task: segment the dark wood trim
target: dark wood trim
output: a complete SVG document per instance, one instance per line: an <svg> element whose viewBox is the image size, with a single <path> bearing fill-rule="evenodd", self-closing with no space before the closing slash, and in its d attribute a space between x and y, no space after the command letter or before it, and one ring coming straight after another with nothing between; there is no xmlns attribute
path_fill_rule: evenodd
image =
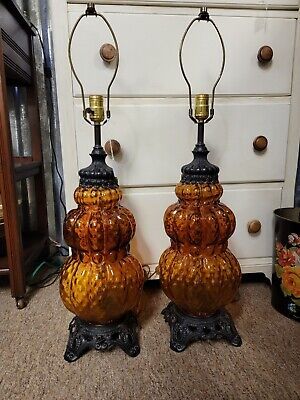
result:
<svg viewBox="0 0 300 400"><path fill-rule="evenodd" d="M41 169L42 163L40 162L33 161L29 163L19 164L15 165L15 177L16 181L17 181L28 178L29 177L35 176L41 173Z"/></svg>
<svg viewBox="0 0 300 400"><path fill-rule="evenodd" d="M0 239L5 238L5 232L4 223L2 219L1 218L0 225Z"/></svg>
<svg viewBox="0 0 300 400"><path fill-rule="evenodd" d="M4 268L3 266L3 269L0 262L0 276L3 275L9 275L9 270L8 268Z"/></svg>
<svg viewBox="0 0 300 400"><path fill-rule="evenodd" d="M27 33L34 36L35 32L32 28L29 21L24 16L24 15L20 9L13 0L5 0L3 6L12 14Z"/></svg>
<svg viewBox="0 0 300 400"><path fill-rule="evenodd" d="M34 159L30 156L15 156L13 157L14 163L15 166L19 165L30 164L33 160Z"/></svg>
<svg viewBox="0 0 300 400"><path fill-rule="evenodd" d="M3 28L1 28L1 32L3 41L10 47L30 66L31 61L29 56L14 40Z"/></svg>
<svg viewBox="0 0 300 400"><path fill-rule="evenodd" d="M3 203L3 211L4 221L11 221L4 223L7 253L7 262L10 272L10 280L12 295L14 297L23 297L26 291L24 270L23 269L23 250L21 234L19 224L19 220L16 189L15 184L14 166L12 154L12 146L9 121L8 117L7 100L6 79L2 46L2 40L0 40L0 190Z"/></svg>
<svg viewBox="0 0 300 400"><path fill-rule="evenodd" d="M8 83L9 82L19 84L27 85L31 83L31 75L23 69L17 64L8 56L4 54L3 57L6 73Z"/></svg>

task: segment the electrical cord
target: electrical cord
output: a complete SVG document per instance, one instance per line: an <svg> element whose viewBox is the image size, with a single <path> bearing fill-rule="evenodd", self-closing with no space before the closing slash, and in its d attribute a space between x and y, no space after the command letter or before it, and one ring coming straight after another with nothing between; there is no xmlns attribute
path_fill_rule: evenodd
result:
<svg viewBox="0 0 300 400"><path fill-rule="evenodd" d="M29 286L32 288L43 288L48 287L52 285L56 282L60 275L60 269L57 271L53 272L49 274L45 277L37 282L29 284L28 286Z"/></svg>
<svg viewBox="0 0 300 400"><path fill-rule="evenodd" d="M144 265L143 268L145 276L145 277L146 280L150 280L153 276L157 274L157 268L155 268L154 272L151 273L149 265Z"/></svg>
<svg viewBox="0 0 300 400"><path fill-rule="evenodd" d="M44 288L50 286L56 282L61 272L62 260L57 258L60 254L59 249L53 256L47 260L40 263L30 275L28 278L28 286L32 288ZM47 267L53 271L45 275L42 275L40 279L37 280L38 274L42 274L42 268Z"/></svg>
<svg viewBox="0 0 300 400"><path fill-rule="evenodd" d="M148 275L147 276L147 280L150 280L153 276L157 274L156 269L154 272Z"/></svg>
<svg viewBox="0 0 300 400"><path fill-rule="evenodd" d="M57 248L60 255L64 257L68 256L69 255L69 251L68 247L67 247L56 241L52 238L51 237L49 238L51 243ZM65 254L61 251L64 250L67 252Z"/></svg>
<svg viewBox="0 0 300 400"><path fill-rule="evenodd" d="M56 282L60 275L60 272L58 272L55 277L50 283L42 285L36 286L38 288L44 288L48 287L52 285Z"/></svg>

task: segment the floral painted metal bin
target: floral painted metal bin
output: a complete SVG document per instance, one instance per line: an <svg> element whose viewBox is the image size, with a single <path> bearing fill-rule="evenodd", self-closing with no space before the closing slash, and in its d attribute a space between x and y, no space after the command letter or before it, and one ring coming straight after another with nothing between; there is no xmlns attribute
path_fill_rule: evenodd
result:
<svg viewBox="0 0 300 400"><path fill-rule="evenodd" d="M286 316L300 321L300 208L282 208L274 211L275 217L275 235L274 258L274 269L272 279L272 304L275 309Z"/></svg>

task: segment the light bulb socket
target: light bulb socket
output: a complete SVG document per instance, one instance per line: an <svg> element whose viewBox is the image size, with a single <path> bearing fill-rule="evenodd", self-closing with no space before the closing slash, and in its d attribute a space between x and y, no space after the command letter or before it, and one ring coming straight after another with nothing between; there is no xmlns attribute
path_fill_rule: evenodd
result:
<svg viewBox="0 0 300 400"><path fill-rule="evenodd" d="M90 95L89 98L89 112L91 121L92 121L96 124L100 124L104 119L104 115L103 96L101 95Z"/></svg>
<svg viewBox="0 0 300 400"><path fill-rule="evenodd" d="M199 94L195 96L195 117L198 121L202 121L206 120L209 116L209 95L207 94Z"/></svg>

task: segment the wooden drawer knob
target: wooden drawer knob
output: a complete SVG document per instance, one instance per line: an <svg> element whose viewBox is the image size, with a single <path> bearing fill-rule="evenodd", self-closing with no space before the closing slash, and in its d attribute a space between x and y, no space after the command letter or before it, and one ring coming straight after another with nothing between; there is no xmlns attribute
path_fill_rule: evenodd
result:
<svg viewBox="0 0 300 400"><path fill-rule="evenodd" d="M268 139L264 136L258 136L254 139L253 144L253 146L255 150L261 152L265 150L267 148L268 144Z"/></svg>
<svg viewBox="0 0 300 400"><path fill-rule="evenodd" d="M273 51L271 47L269 46L263 46L259 49L257 57L259 62L262 63L267 63L271 61L273 57Z"/></svg>
<svg viewBox="0 0 300 400"><path fill-rule="evenodd" d="M248 223L248 231L250 234L254 234L259 232L261 229L261 222L258 220L253 220L249 222Z"/></svg>
<svg viewBox="0 0 300 400"><path fill-rule="evenodd" d="M105 151L108 155L113 156L117 155L120 151L121 150L121 146L119 142L116 140L112 139L107 141L104 146Z"/></svg>
<svg viewBox="0 0 300 400"><path fill-rule="evenodd" d="M105 62L110 63L115 60L117 55L117 51L115 47L112 44L106 43L102 45L99 52L101 57Z"/></svg>

